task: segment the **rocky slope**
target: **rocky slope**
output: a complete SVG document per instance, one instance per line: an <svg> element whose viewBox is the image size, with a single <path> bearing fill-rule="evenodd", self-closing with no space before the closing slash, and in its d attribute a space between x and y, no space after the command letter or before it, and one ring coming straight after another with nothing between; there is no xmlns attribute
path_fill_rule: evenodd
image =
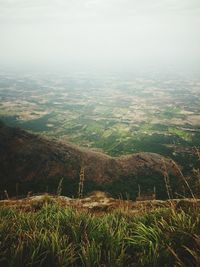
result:
<svg viewBox="0 0 200 267"><path fill-rule="evenodd" d="M82 149L73 145L47 139L47 138L32 134L18 128L9 127L0 122L0 185L1 195L5 189L11 194L24 194L31 190L35 192L45 192L43 191L55 192L61 178L63 178L62 193L70 195L76 195L77 191L80 171L81 167L85 169L85 179L84 188L85 192L100 189L116 194L125 193L129 193L131 198L135 198L139 183L142 191L152 190L154 185L156 186L157 194L159 198L166 197L163 175L164 161L169 173L173 173L173 165L171 161L157 154L151 153L140 153L114 158L102 153Z"/></svg>
<svg viewBox="0 0 200 267"><path fill-rule="evenodd" d="M104 192L98 191L94 191L86 197L80 199L76 198L71 198L64 196L58 196L45 194L41 195L30 196L25 198L19 199L10 199L0 200L0 206L7 206L25 210L28 211L36 211L40 209L47 204L53 204L57 203L63 207L71 207L80 210L84 209L93 212L110 212L116 209L120 209L121 212L127 212L131 215L150 211L155 210L159 208L173 208L176 210L185 210L195 208L200 208L200 199L187 198L183 199L159 200L149 200L141 201L123 200L114 198L110 196Z"/></svg>

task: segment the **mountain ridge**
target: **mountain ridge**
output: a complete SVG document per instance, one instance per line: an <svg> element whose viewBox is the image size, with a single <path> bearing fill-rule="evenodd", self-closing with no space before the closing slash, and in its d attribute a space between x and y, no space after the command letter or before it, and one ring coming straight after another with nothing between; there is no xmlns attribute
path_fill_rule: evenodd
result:
<svg viewBox="0 0 200 267"><path fill-rule="evenodd" d="M159 197L166 195L163 175L164 167L164 162L169 173L174 173L172 161L158 154L146 152L142 152L118 157L112 157L108 155L83 148L83 149L73 145L62 142L49 139L45 137L30 133L22 129L7 126L3 123L0 123L0 168L1 192L6 189L14 194L16 190L16 184L20 184L20 193L31 190L41 192L47 188L51 192L56 189L60 179L63 178L64 184L64 193L71 195L76 194L78 185L80 169L85 168L85 192L102 189L113 193L120 194L130 190L135 195L139 184L143 185L145 190L153 188L154 183L156 183Z"/></svg>

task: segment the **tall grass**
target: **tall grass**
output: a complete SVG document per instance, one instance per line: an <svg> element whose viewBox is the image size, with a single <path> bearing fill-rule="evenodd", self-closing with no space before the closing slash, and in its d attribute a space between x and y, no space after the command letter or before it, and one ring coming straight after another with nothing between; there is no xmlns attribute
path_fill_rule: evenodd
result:
<svg viewBox="0 0 200 267"><path fill-rule="evenodd" d="M95 267L148 266L200 266L200 215L197 209L188 209L187 212L182 210L177 211L169 208L158 209L152 212L146 213L136 216L129 213L117 210L110 213L92 214L86 211L80 211L70 208L64 208L55 203L51 204L45 203L40 210L33 212L27 212L13 208L5 207L0 207L0 266L5 267L9 266L18 267L32 266L33 267L39 266L43 267L66 266L78 267L82 266L91 267Z"/></svg>

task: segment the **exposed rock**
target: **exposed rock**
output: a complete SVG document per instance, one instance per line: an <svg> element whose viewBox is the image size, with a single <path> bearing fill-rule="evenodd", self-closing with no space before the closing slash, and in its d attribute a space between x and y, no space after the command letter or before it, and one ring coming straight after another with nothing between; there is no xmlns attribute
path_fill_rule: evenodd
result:
<svg viewBox="0 0 200 267"><path fill-rule="evenodd" d="M98 192L98 194L101 194L101 197L96 197L96 192L88 197L80 199L75 199L63 196L56 196L45 194L26 198L17 200L13 199L9 200L1 200L0 205L10 206L21 209L24 209L28 211L36 211L42 208L46 203L51 205L56 203L64 207L71 207L76 209L80 209L87 210L93 212L109 212L115 209L120 209L122 212L125 211L131 214L135 214L155 210L161 208L173 208L181 210L182 209L186 211L192 208L196 208L200 209L200 199L175 199L163 201L164 200L140 201L122 200L113 198L108 196L103 192Z"/></svg>

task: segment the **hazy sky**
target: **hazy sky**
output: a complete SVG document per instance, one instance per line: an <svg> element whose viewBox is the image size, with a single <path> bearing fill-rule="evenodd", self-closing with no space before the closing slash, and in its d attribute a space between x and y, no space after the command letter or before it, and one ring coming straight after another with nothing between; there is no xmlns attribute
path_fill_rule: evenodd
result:
<svg viewBox="0 0 200 267"><path fill-rule="evenodd" d="M75 63L101 65L113 65L162 64L170 65L177 64L187 65L197 64L200 60L200 0L0 0L0 64L37 64L39 65L52 64L50 65Z"/></svg>

